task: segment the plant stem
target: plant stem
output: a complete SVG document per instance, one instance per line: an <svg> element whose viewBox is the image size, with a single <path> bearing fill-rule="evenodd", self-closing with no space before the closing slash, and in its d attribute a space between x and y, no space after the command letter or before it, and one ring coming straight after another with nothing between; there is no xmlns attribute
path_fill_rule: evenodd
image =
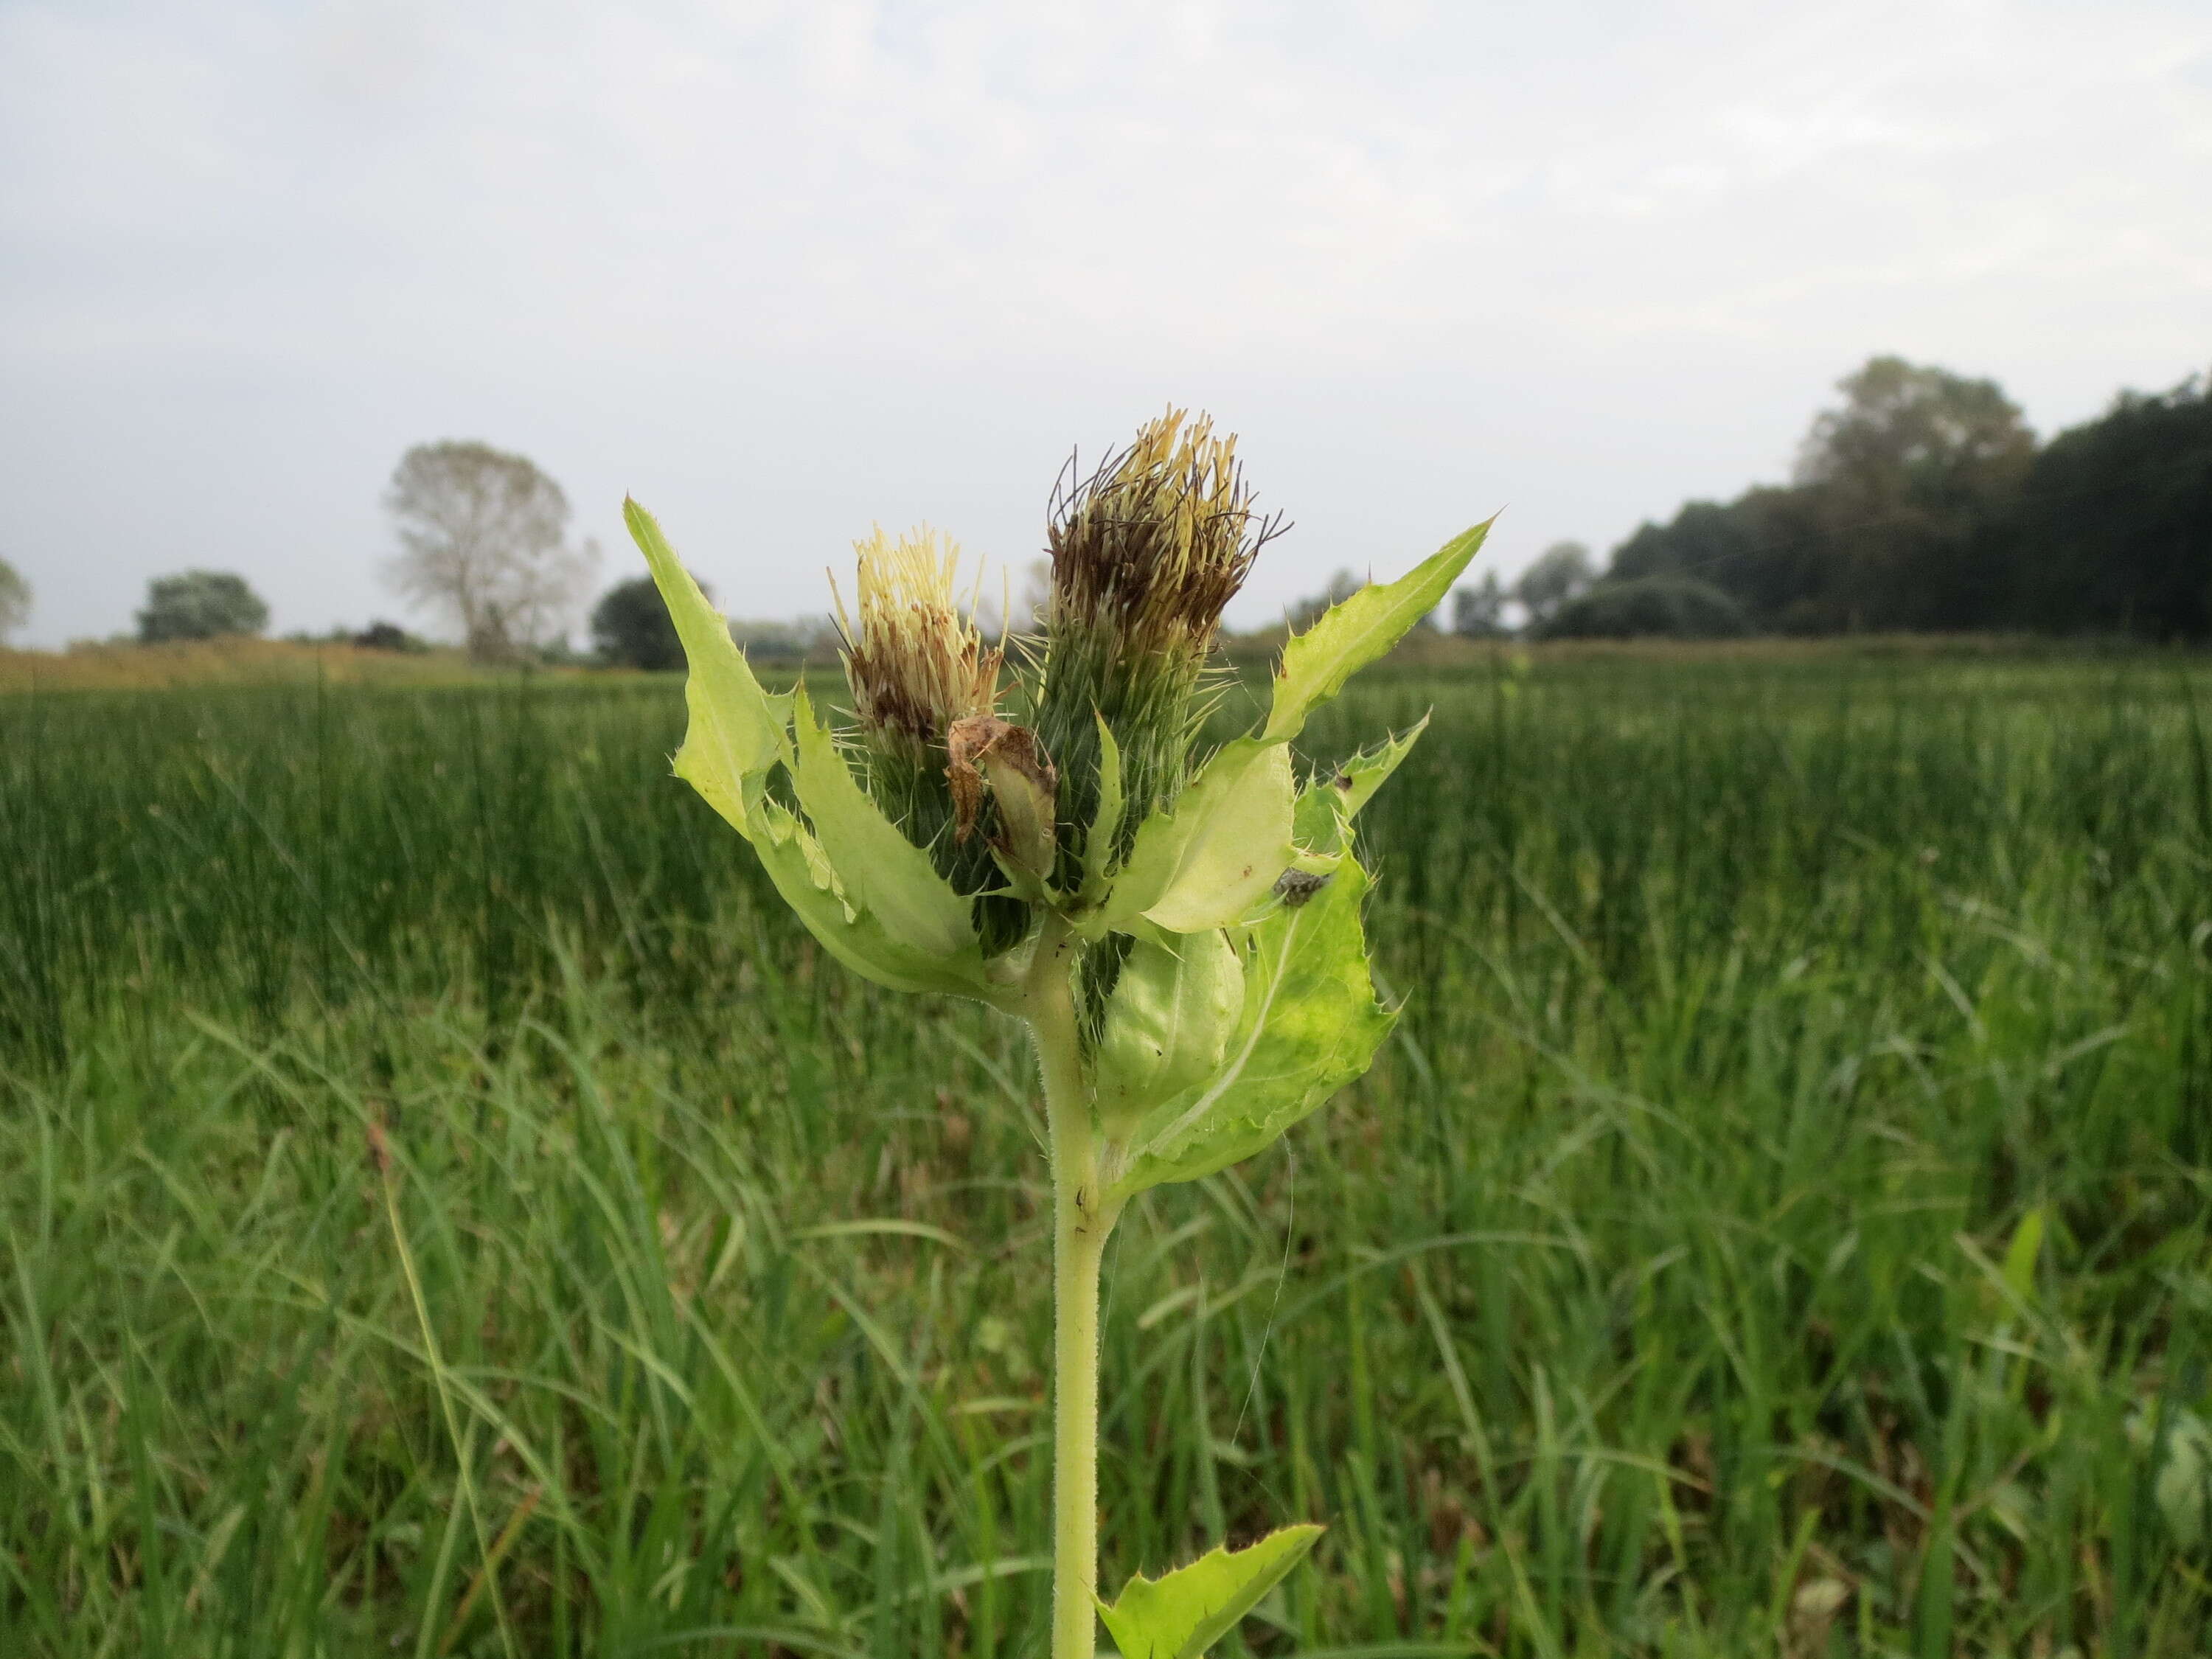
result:
<svg viewBox="0 0 2212 1659"><path fill-rule="evenodd" d="M1045 1091L1054 1195L1054 1596L1050 1659L1096 1659L1097 1495L1100 1265L1114 1215L1104 1208L1099 1189L1097 1141L1083 1072L1072 980L1076 951L1066 925L1054 917L1046 922L1030 971L1024 1010L1036 1046Z"/></svg>

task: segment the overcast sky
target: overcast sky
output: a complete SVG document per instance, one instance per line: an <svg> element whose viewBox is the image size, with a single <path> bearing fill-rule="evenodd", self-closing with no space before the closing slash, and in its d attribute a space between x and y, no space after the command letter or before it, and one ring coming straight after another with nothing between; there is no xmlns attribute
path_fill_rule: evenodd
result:
<svg viewBox="0 0 2212 1659"><path fill-rule="evenodd" d="M1342 564L1389 574L1502 506L1492 558L1507 574L1557 538L1607 549L1644 519L1784 474L1808 419L1866 356L1889 351L2002 380L2045 434L2095 414L2120 386L2160 389L2212 364L2212 5L2189 3L637 3L0 0L0 550L35 586L33 642L125 631L149 576L197 565L241 570L271 603L278 631L405 614L380 583L392 536L379 497L396 459L419 440L477 437L530 455L564 485L611 579L641 569L618 524L625 489L646 501L734 614L814 612L854 535L928 519L993 559L1034 557L1050 481L1072 446L1094 455L1170 401L1204 407L1236 431L1263 501L1292 517L1235 614L1259 622Z"/></svg>

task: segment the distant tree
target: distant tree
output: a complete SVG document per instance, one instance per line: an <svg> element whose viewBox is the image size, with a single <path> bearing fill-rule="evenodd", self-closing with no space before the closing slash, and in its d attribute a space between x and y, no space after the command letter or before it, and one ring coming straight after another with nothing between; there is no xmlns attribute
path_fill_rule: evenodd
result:
<svg viewBox="0 0 2212 1659"><path fill-rule="evenodd" d="M1507 630L1503 621L1503 611L1509 597L1494 570L1486 571L1480 583L1457 588L1451 594L1451 632L1458 636L1476 639L1493 639L1505 636Z"/></svg>
<svg viewBox="0 0 2212 1659"><path fill-rule="evenodd" d="M1559 608L1591 586L1596 574L1588 547L1579 542L1569 540L1554 543L1523 571L1512 589L1512 597L1523 606L1533 626L1540 630Z"/></svg>
<svg viewBox="0 0 2212 1659"><path fill-rule="evenodd" d="M561 487L528 459L477 442L447 441L412 447L396 467L384 500L395 520L403 551L388 568L391 582L405 598L439 608L459 623L469 654L481 660L512 660L563 629L598 559L596 545L568 544L570 507Z"/></svg>
<svg viewBox="0 0 2212 1659"><path fill-rule="evenodd" d="M1795 633L1830 633L1857 629L1970 629L2000 625L2011 593L2010 550L1995 531L2018 497L2036 450L2033 435L1997 384L1882 356L1838 382L1842 404L1816 415L1802 444L1792 483L1755 487L1731 502L1689 502L1667 524L1646 523L1614 550L1607 575L1620 581L1665 575L1690 576L1729 592L1753 628Z"/></svg>
<svg viewBox="0 0 2212 1659"><path fill-rule="evenodd" d="M1733 637L1748 631L1742 607L1726 592L1709 583L1679 575L1656 575L1622 580L1605 580L1559 607L1540 629L1540 637L1555 639L1662 637L1696 639Z"/></svg>
<svg viewBox="0 0 2212 1659"><path fill-rule="evenodd" d="M1817 489L1760 485L1730 502L1689 502L1666 525L1647 522L1613 552L1607 580L1629 580L1660 576L1692 576L1731 594L1755 629L1787 632L1820 632L1833 627L1837 609L1827 599L1833 579L1832 531Z"/></svg>
<svg viewBox="0 0 2212 1659"><path fill-rule="evenodd" d="M0 642L27 620L33 599L33 590L28 583L12 565L3 559L0 559Z"/></svg>
<svg viewBox="0 0 2212 1659"><path fill-rule="evenodd" d="M1936 367L1915 365L1899 356L1877 356L1836 384L1844 396L1844 406L1818 414L1801 446L1795 482L1845 489L1858 506L1871 507L1916 501L1929 504L1979 496L2015 485L2035 453L2035 441L2019 409L1994 380L1968 379Z"/></svg>
<svg viewBox="0 0 2212 1659"><path fill-rule="evenodd" d="M1992 538L2012 554L2013 620L2045 631L2124 634L2161 641L2212 641L2212 382L2193 379L2163 394L2123 393L2103 416L2061 434L2038 456L2010 520Z"/></svg>
<svg viewBox="0 0 2212 1659"><path fill-rule="evenodd" d="M359 648L398 653L421 653L429 649L428 643L408 631L399 624L386 620L374 620L361 632L348 636L348 642Z"/></svg>
<svg viewBox="0 0 2212 1659"><path fill-rule="evenodd" d="M150 580L146 606L136 615L140 641L148 643L260 634L269 623L269 609L240 575L232 573L196 569Z"/></svg>
<svg viewBox="0 0 2212 1659"><path fill-rule="evenodd" d="M1994 380L1972 379L1894 356L1878 356L1837 384L1844 404L1816 416L1801 447L1796 477L1824 532L1816 591L1803 596L1812 625L1826 628L1956 629L1987 625L1994 620L2005 584L1982 528L2005 511L2024 481L2035 453L2035 438L2019 410Z"/></svg>
<svg viewBox="0 0 2212 1659"><path fill-rule="evenodd" d="M615 585L602 596L589 617L593 648L600 658L610 664L651 672L664 672L684 666L684 653L668 611L651 576L640 576Z"/></svg>

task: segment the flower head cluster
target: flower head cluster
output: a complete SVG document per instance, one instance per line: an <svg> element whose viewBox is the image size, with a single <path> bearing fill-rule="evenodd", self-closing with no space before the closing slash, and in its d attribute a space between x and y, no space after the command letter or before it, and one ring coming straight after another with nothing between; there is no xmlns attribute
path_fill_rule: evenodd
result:
<svg viewBox="0 0 2212 1659"><path fill-rule="evenodd" d="M987 644L973 621L975 593L963 605L958 589L959 550L949 538L925 526L892 543L879 528L855 544L857 618L837 602L845 666L858 714L866 726L942 751L947 728L958 719L991 712L996 700L1002 653Z"/></svg>
<svg viewBox="0 0 2212 1659"><path fill-rule="evenodd" d="M957 549L932 531L861 542L854 610L839 607L853 723L842 732L821 721L803 684L784 696L767 694L651 519L633 505L629 516L686 645L691 725L677 767L754 845L781 894L823 945L861 974L895 988L953 992L1021 1013L1056 974L1082 1018L1086 1086L1122 1191L1204 1173L1265 1143L1364 1066L1391 1019L1372 996L1359 916L1367 878L1357 858L1351 819L1412 745L1410 736L1299 779L1290 751L1310 713L1438 604L1482 539L1484 526L1459 536L1402 580L1358 590L1285 645L1262 725L1208 751L1199 744L1220 614L1279 525L1256 514L1231 439L1171 409L1086 477L1054 492L1047 532L1053 580L1038 637L1024 642L1017 684L1001 687L1006 662L962 601Z"/></svg>

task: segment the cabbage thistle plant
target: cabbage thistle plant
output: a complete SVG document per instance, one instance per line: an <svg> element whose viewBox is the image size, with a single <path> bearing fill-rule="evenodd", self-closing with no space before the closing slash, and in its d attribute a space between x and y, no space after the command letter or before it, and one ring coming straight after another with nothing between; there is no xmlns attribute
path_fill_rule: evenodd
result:
<svg viewBox="0 0 2212 1659"><path fill-rule="evenodd" d="M896 990L968 997L1025 1023L1039 1061L1054 1198L1054 1572L1051 1659L1093 1659L1099 1616L1126 1659L1194 1659L1228 1631L1306 1553L1320 1528L1289 1527L1235 1554L1220 1548L1158 1581L1135 1577L1110 1606L1096 1596L1099 1280L1103 1250L1125 1205L1149 1187L1200 1178L1258 1152L1366 1069L1395 1018L1373 991L1360 915L1370 878L1354 843L1357 813L1409 750L1419 728L1301 777L1291 750L1312 712L1438 605L1483 540L1486 524L1460 535L1400 580L1364 587L1285 645L1263 722L1208 752L1200 735L1219 684L1212 667L1221 613L1276 526L1255 514L1230 439L1172 410L1091 473L1056 490L1049 519L1052 586L1036 637L1016 641L1011 664L959 602L957 551L930 532L860 543L855 609L841 612L851 721L827 723L805 688L768 693L650 515L631 501L626 514L688 653L688 729L674 767L753 847L781 896L823 947L860 976Z"/></svg>

